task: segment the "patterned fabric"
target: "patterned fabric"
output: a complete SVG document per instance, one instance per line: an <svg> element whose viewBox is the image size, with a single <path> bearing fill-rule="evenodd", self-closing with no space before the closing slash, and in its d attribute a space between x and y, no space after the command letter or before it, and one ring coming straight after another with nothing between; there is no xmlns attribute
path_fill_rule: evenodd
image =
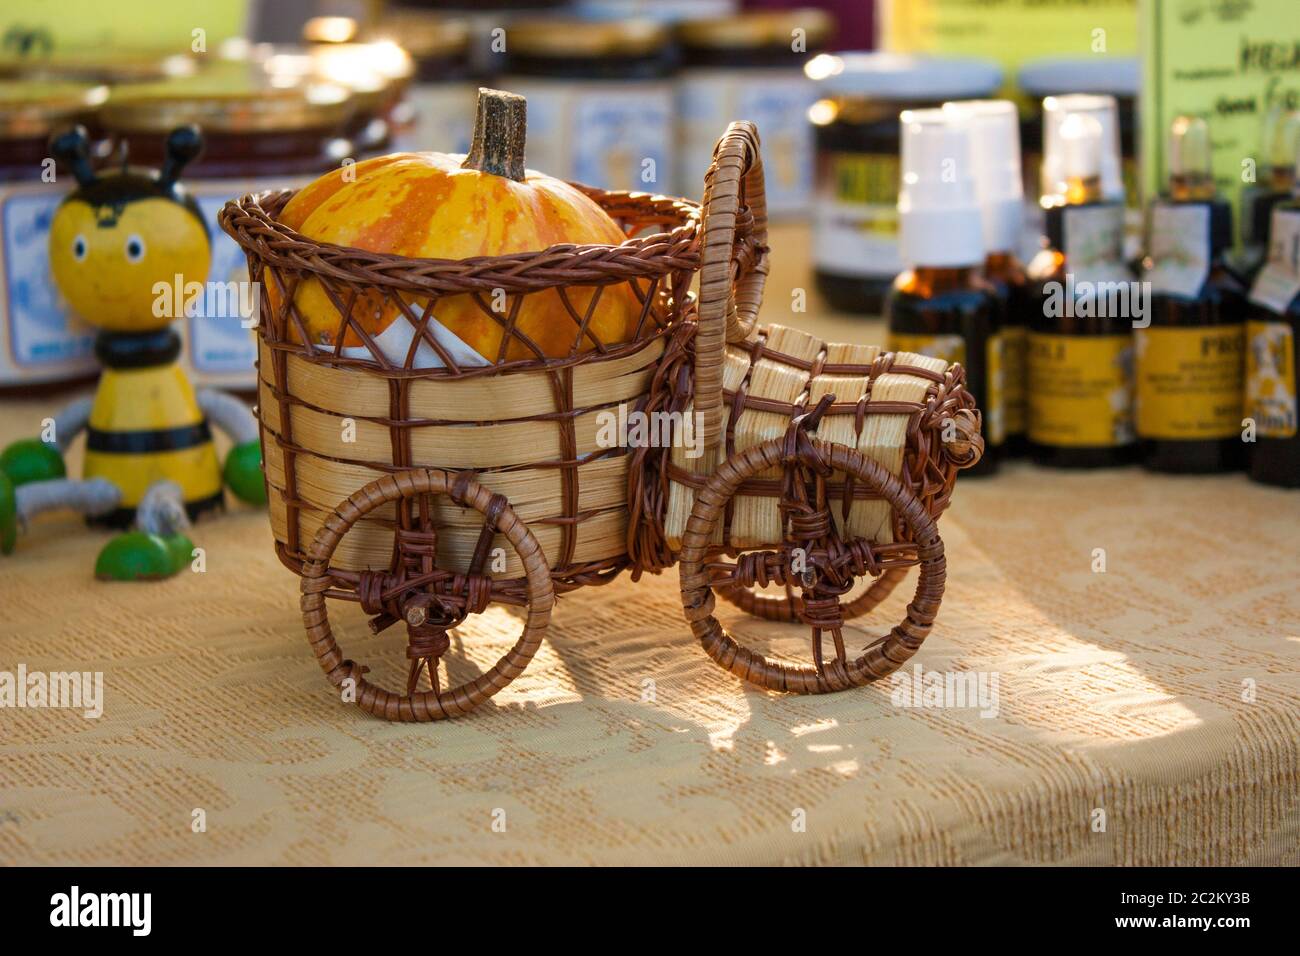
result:
<svg viewBox="0 0 1300 956"><path fill-rule="evenodd" d="M1130 471L1060 476L1017 465L992 480L963 480L941 527L948 549L949 587L935 632L902 674L962 671L998 675L996 716L981 717L978 708L905 708L896 683L822 697L778 697L750 689L706 659L681 619L675 573L561 597L547 641L524 676L465 719L433 725L388 725L338 701L303 640L296 579L275 560L266 518L245 509L199 525L193 539L206 550L206 570L152 585L95 583L91 567L105 537L66 517L41 520L0 565L0 671L104 671L104 715L95 721L69 710L0 709L0 864L241 864L590 863L1221 864L1300 863L1300 601L1295 582L1300 516L1295 495L1251 485L1242 476L1174 481ZM404 670L401 634L370 637L355 607L330 608L346 651L395 686ZM485 667L516 637L517 616L497 607L463 630L461 652ZM719 619L767 648L801 653L804 628L751 622L724 606ZM46 406L8 402L0 419L0 444L29 431ZM849 633L858 646L899 619L902 593ZM1095 573L1093 548L1105 548L1106 573ZM207 832L193 832L199 809Z"/></svg>

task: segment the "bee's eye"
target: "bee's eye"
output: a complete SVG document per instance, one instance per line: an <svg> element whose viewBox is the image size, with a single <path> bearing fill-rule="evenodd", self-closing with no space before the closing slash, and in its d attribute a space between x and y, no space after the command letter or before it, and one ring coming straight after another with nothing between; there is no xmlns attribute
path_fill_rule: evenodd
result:
<svg viewBox="0 0 1300 956"><path fill-rule="evenodd" d="M144 257L145 251L145 245L143 240L137 235L132 235L127 238L125 246L125 254L128 261L132 263L138 263Z"/></svg>
<svg viewBox="0 0 1300 956"><path fill-rule="evenodd" d="M72 247L72 252L75 260L79 262L84 261L88 252L88 245L86 239L81 235L77 235L74 240Z"/></svg>

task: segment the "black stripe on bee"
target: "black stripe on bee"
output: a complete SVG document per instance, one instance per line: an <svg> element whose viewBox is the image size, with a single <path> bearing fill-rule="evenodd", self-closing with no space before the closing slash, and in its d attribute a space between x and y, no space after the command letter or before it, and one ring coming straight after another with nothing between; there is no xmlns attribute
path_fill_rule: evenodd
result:
<svg viewBox="0 0 1300 956"><path fill-rule="evenodd" d="M127 432L105 431L90 427L87 434L87 451L123 454L142 454L187 449L212 441L209 424L206 419L198 423L171 429L131 431Z"/></svg>

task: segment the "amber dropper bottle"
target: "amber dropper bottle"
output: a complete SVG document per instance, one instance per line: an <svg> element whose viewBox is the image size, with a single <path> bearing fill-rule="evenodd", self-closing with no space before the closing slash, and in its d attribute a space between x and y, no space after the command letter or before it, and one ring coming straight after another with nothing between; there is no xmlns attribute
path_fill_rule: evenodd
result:
<svg viewBox="0 0 1300 956"><path fill-rule="evenodd" d="M1144 466L1156 471L1191 473L1221 472L1241 468L1245 459L1242 437L1242 395L1244 376L1244 329L1246 289L1224 264L1232 233L1231 207L1215 193L1209 129L1203 119L1183 116L1173 121L1169 146L1170 173L1167 194L1152 203L1149 220L1148 256L1144 263L1144 278L1151 285L1150 326L1135 329L1137 394L1136 424Z"/></svg>
<svg viewBox="0 0 1300 956"><path fill-rule="evenodd" d="M1007 100L977 100L945 103L943 108L962 117L969 126L986 255L982 275L994 292L998 305L996 354L1000 351L1000 364L990 372L995 392L1001 392L1003 409L1004 457L1021 456L1027 451L1027 413L1026 372L1027 318L1034 305L1026 272L1015 251L1022 240L1024 213L1024 191L1020 156L1019 117L1015 104Z"/></svg>
<svg viewBox="0 0 1300 956"><path fill-rule="evenodd" d="M937 108L902 112L901 183L899 199L900 251L905 267L895 280L885 303L891 351L912 352L959 363L965 368L968 387L981 411L986 449L983 459L966 475L991 474L997 469L1001 449L1004 414L994 375L1001 360L998 350L997 304L992 288L980 277L985 254L968 127L954 114Z"/></svg>
<svg viewBox="0 0 1300 956"><path fill-rule="evenodd" d="M1133 429L1132 329L1135 285L1123 258L1124 203L1104 191L1103 169L1119 168L1113 97L1075 95L1044 100L1044 180L1052 179L1042 201L1046 211L1046 244L1027 269L1036 302L1029 315L1028 379L1030 455L1039 464L1065 468L1090 468L1122 465L1133 461L1136 453ZM1098 117L1108 115L1109 129ZM1115 152L1107 164L1104 153Z"/></svg>
<svg viewBox="0 0 1300 956"><path fill-rule="evenodd" d="M1280 203L1288 201L1296 184L1295 158L1300 147L1300 112L1290 111L1280 104L1275 104L1267 112L1263 121L1260 149L1261 161L1256 173L1256 181L1243 190L1241 200L1241 250L1234 263L1236 272L1249 287L1267 260L1269 234L1272 210Z"/></svg>
<svg viewBox="0 0 1300 956"><path fill-rule="evenodd" d="M1300 396L1297 389L1300 361L1300 196L1272 208L1268 261L1259 273L1250 293L1251 306L1246 325L1246 384L1245 417L1255 427L1255 441L1250 447L1249 477L1255 481L1290 488L1300 488ZM1300 157L1295 171L1300 175Z"/></svg>

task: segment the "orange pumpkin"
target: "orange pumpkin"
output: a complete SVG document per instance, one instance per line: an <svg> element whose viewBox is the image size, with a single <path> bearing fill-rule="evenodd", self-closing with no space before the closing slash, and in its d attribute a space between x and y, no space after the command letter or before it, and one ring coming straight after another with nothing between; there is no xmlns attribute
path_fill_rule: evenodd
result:
<svg viewBox="0 0 1300 956"><path fill-rule="evenodd" d="M409 257L453 259L536 251L561 243L622 243L625 233L596 203L566 183L523 168L523 99L487 90L480 91L479 117L469 158L433 152L395 154L362 161L349 169L350 176L334 170L304 188L283 208L280 221L304 235L323 242ZM567 356L578 338L578 326L554 289L525 295L516 324L549 358ZM438 299L433 314L436 320L488 362L498 361L504 329L468 294ZM622 343L634 337L641 305L626 283L603 287L588 328L604 344ZM308 278L295 292L295 302L314 342L334 346L340 324L340 315L318 280ZM355 320L375 339L397 321L409 324L392 298L369 289L352 309ZM570 304L579 317L585 315L596 289L565 289ZM504 356L509 360L535 357L524 343L512 338ZM343 346L362 346L359 335L347 328ZM412 314L420 316L428 300L409 300ZM405 343L389 358L404 362ZM578 351L589 351L595 343L584 337ZM481 297L487 306L500 305L489 296ZM278 295L273 285L269 291L274 308Z"/></svg>

